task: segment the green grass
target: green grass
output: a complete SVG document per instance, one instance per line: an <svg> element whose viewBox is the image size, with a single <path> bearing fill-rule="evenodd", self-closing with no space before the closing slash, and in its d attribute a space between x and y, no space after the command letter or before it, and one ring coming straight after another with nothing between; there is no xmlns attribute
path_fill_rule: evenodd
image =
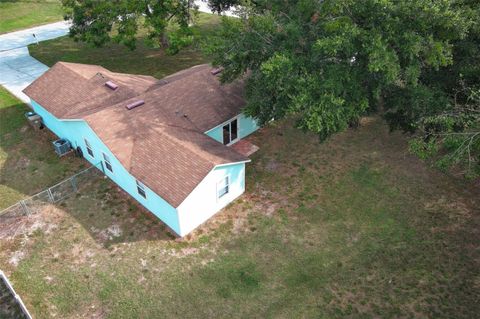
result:
<svg viewBox="0 0 480 319"><path fill-rule="evenodd" d="M55 155L51 141L55 140L55 136L46 130L38 132L29 127L23 114L30 109L4 89L0 87L0 209L7 207L21 199L34 194L56 183L77 171L82 167L86 167L85 163L72 157L60 159Z"/></svg>
<svg viewBox="0 0 480 319"><path fill-rule="evenodd" d="M9 273L16 288L36 318L48 318L56 315L65 318L89 317L122 318L181 317L198 318L225 317L239 318L260 317L290 318L294 317L341 318L393 318L397 317L472 318L478 313L479 283L478 217L479 193L471 185L436 172L408 155L405 139L400 134L391 134L380 119L372 119L362 128L339 134L321 145L316 136L301 133L286 123L277 123L252 136L251 140L262 147L247 169L247 193L186 240L173 240L164 225L149 215L106 179L97 180L82 192L42 215L41 219L56 230L37 229L20 245L21 237L13 241L0 240L0 266ZM24 257L16 267L8 261L19 250ZM113 225L122 231L115 235L109 231Z"/></svg>
<svg viewBox="0 0 480 319"><path fill-rule="evenodd" d="M196 65L208 62L199 48L199 44L205 36L214 31L215 26L219 23L220 19L218 16L200 13L197 19L194 30L197 40L191 47L182 50L179 54L173 55L168 55L162 49L149 47L144 43L143 36L144 32L140 32L136 50L132 51L121 45L112 43L100 48L94 47L88 44L77 42L67 36L47 41L42 42L38 45L30 45L29 49L32 56L50 67L58 61L92 64L100 65L112 71L119 72L136 74L149 75L160 78L186 68Z"/></svg>
<svg viewBox="0 0 480 319"><path fill-rule="evenodd" d="M0 34L49 23L63 20L63 12L61 6L60 1L56 0L13 0L11 1L8 0L4 1L0 1Z"/></svg>
<svg viewBox="0 0 480 319"><path fill-rule="evenodd" d="M174 239L163 224L150 215L107 179L94 180L91 185L59 205L45 208L26 232L13 239L0 238L0 266L9 276L35 318L90 318L155 318L162 317L213 318L220 317L243 318L399 318L475 318L480 312L480 280L479 217L480 197L478 186L439 173L408 154L406 139L400 133L390 133L384 122L377 118L366 118L360 128L340 133L322 144L315 135L301 133L288 122L277 122L248 138L260 148L247 166L247 193L184 240ZM50 148L48 132L36 133L27 127L22 117L26 107L1 90L2 184L0 195L13 200L12 192L21 196L67 173L78 165L74 159L58 159ZM101 64L115 71L149 74L159 77L196 63L192 56L203 58L195 47L177 56L165 56L161 51L142 47L132 53L114 45L96 49L62 38L30 48L35 56L50 65L59 60ZM23 166L37 166L35 178Z"/></svg>

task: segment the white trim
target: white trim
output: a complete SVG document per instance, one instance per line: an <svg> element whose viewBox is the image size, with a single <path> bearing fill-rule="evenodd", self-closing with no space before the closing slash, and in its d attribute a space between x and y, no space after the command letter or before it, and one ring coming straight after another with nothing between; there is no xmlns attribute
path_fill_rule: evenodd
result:
<svg viewBox="0 0 480 319"><path fill-rule="evenodd" d="M61 121L70 122L86 122L85 120L81 119L63 119L55 117L54 115L49 112L52 116Z"/></svg>
<svg viewBox="0 0 480 319"><path fill-rule="evenodd" d="M219 202L223 200L228 197L228 194L230 194L230 185L231 179L230 174L225 174L227 175L223 175L220 179L216 181L216 201ZM227 181L226 186L225 186L221 188L226 188L227 191L219 197L219 183L226 179Z"/></svg>
<svg viewBox="0 0 480 319"><path fill-rule="evenodd" d="M222 127L222 143L227 146L230 146L234 144L240 140L240 133L239 135L240 129L240 122L237 116L230 121L224 125ZM231 125L233 121L237 121L237 135L236 139L232 140L230 140L230 143L226 144L224 143L223 138L224 138L223 131L223 127L227 125L229 125L229 135L231 139L232 133L232 125Z"/></svg>
<svg viewBox="0 0 480 319"><path fill-rule="evenodd" d="M231 165L244 164L248 162L251 162L251 160L247 160L249 161L243 161L228 163L224 164L220 164L213 167L204 177L194 188L185 198L180 204L175 207L170 202L169 205L170 205L176 209L177 209L188 199L190 195L196 191L198 187L202 184L205 179L207 179L210 174L217 168ZM158 193L157 195L162 198ZM244 176L244 182L245 180L245 174Z"/></svg>
<svg viewBox="0 0 480 319"><path fill-rule="evenodd" d="M85 147L87 151L86 153L93 159L95 159L95 158L92 146L91 145L87 138L86 139L83 135L82 137L85 145ZM90 152L91 151L93 155L91 155L88 151L90 148Z"/></svg>
<svg viewBox="0 0 480 319"><path fill-rule="evenodd" d="M242 161L227 163L223 164L219 164L214 167L214 169L218 167L223 167L227 166L240 164L243 163L247 163L251 162L251 159L249 159L247 160Z"/></svg>
<svg viewBox="0 0 480 319"><path fill-rule="evenodd" d="M212 128L204 132L204 134L206 134L220 127L224 128L223 127L223 126L232 121L236 118L237 118L244 114L243 113L239 113L241 114L238 114L232 118Z"/></svg>
<svg viewBox="0 0 480 319"><path fill-rule="evenodd" d="M112 174L114 174L113 170L113 166L110 161L110 157L106 154L104 153L106 152L102 152L102 161L109 164L111 168L112 169L108 169L107 165L105 163L105 169L109 171ZM108 161L107 159L108 157Z"/></svg>
<svg viewBox="0 0 480 319"><path fill-rule="evenodd" d="M141 182L137 179L134 180L136 180L136 184L137 192L142 198L147 199L146 186ZM140 188L143 191L144 195L141 194L139 190Z"/></svg>

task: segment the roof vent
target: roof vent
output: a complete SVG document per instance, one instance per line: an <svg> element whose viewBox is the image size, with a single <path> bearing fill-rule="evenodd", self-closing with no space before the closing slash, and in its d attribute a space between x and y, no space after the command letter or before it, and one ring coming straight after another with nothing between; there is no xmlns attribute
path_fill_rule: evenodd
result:
<svg viewBox="0 0 480 319"><path fill-rule="evenodd" d="M211 73L212 75L216 75L222 72L223 70L223 68L221 67L213 69L212 68Z"/></svg>
<svg viewBox="0 0 480 319"><path fill-rule="evenodd" d="M118 87L118 85L111 81L107 81L105 84L105 86L106 86L112 90L116 90Z"/></svg>
<svg viewBox="0 0 480 319"><path fill-rule="evenodd" d="M125 107L129 110L133 109L144 104L145 103L144 100L139 100L135 101L131 103L130 103Z"/></svg>

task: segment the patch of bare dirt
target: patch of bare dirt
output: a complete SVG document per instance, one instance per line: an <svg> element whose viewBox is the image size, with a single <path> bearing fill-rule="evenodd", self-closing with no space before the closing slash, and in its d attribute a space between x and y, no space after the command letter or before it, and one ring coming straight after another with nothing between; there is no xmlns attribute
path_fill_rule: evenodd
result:
<svg viewBox="0 0 480 319"><path fill-rule="evenodd" d="M25 235L30 236L36 231L41 231L47 234L52 232L58 228L59 222L63 219L64 213L62 210L52 205L47 204L38 206L37 213L26 215L16 213L14 214L7 214L0 216L0 240L5 239L12 239L16 237Z"/></svg>

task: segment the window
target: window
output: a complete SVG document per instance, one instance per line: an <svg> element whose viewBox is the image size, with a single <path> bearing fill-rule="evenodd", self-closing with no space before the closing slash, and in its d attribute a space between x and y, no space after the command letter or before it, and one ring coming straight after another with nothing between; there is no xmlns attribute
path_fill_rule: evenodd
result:
<svg viewBox="0 0 480 319"><path fill-rule="evenodd" d="M94 154L91 146L87 139L84 139L84 140L86 147L87 153L93 158L94 158Z"/></svg>
<svg viewBox="0 0 480 319"><path fill-rule="evenodd" d="M103 154L104 162L105 166L109 171L113 173L113 169L108 156L104 153Z"/></svg>
<svg viewBox="0 0 480 319"><path fill-rule="evenodd" d="M234 119L234 120L223 126L223 143L224 145L228 145L234 142L238 139L238 123L237 119Z"/></svg>
<svg viewBox="0 0 480 319"><path fill-rule="evenodd" d="M146 198L145 186L140 182L137 179L136 181L137 189L138 192L142 197Z"/></svg>
<svg viewBox="0 0 480 319"><path fill-rule="evenodd" d="M217 198L219 199L229 193L229 176L226 176L221 179L221 180L217 182Z"/></svg>

